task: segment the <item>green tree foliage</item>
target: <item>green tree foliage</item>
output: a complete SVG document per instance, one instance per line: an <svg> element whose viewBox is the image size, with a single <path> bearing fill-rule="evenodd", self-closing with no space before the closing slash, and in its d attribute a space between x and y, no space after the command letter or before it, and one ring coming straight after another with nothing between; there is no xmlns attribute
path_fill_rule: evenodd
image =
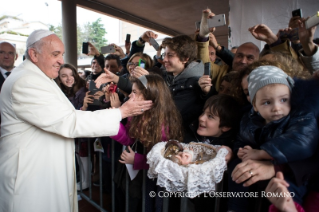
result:
<svg viewBox="0 0 319 212"><path fill-rule="evenodd" d="M90 42L98 49L99 49L103 46L107 45L107 41L104 37L107 32L106 31L102 23L100 18L94 22L90 23L91 22L84 24L83 28L78 25L77 28L77 53L78 57L81 54L82 50L82 42ZM62 25L60 24L57 26L50 25L50 26L49 30L55 32L60 39L62 40L63 33L62 32Z"/></svg>
<svg viewBox="0 0 319 212"><path fill-rule="evenodd" d="M107 41L104 37L107 32L106 31L103 25L103 24L100 23L101 21L100 17L99 19L92 23L89 22L84 25L83 35L82 39L84 40L82 41L88 41L92 43L98 49L99 49L103 46L107 45Z"/></svg>

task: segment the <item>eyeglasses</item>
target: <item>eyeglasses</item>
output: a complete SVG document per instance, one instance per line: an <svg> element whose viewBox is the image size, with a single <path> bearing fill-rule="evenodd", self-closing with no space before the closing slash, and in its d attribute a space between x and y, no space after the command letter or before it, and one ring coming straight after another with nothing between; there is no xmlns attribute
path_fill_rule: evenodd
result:
<svg viewBox="0 0 319 212"><path fill-rule="evenodd" d="M140 64L138 62L134 63L135 62L128 62L128 66L138 66Z"/></svg>

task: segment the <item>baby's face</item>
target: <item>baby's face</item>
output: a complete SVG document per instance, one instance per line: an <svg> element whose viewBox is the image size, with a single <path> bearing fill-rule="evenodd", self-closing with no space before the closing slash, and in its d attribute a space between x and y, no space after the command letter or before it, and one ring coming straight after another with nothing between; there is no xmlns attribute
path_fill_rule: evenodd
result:
<svg viewBox="0 0 319 212"><path fill-rule="evenodd" d="M259 112L262 117L266 120L266 124L272 121L278 120L288 115L290 111L291 107L290 104L290 100L291 94L289 89L287 85L281 84L272 84L265 86L257 91L256 96L256 102L253 104L254 110Z"/></svg>

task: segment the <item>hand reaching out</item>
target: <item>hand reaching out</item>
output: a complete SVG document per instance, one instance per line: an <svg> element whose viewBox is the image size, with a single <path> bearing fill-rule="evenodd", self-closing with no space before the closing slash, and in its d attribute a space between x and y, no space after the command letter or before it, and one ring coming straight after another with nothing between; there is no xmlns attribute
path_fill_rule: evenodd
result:
<svg viewBox="0 0 319 212"><path fill-rule="evenodd" d="M312 27L309 29L307 29L305 25L305 21L309 19L308 18L306 19L302 18L302 19L298 21L299 31L298 31L300 42L306 55L308 56L312 56L314 54L315 48L315 44L313 43L314 35L316 30L316 26Z"/></svg>
<svg viewBox="0 0 319 212"><path fill-rule="evenodd" d="M268 184L265 190L265 192L269 192L275 194L273 195L267 195L268 200L278 209L281 211L286 211L293 212L297 211L293 199L288 195L283 195L288 193L289 192L287 188L289 185L284 179L282 172L277 172L276 177L271 180ZM282 194L282 196L278 195Z"/></svg>
<svg viewBox="0 0 319 212"><path fill-rule="evenodd" d="M111 53L117 55L118 55L121 59L125 57L125 55L122 48L113 43L114 44L110 44L114 46L116 52L115 53Z"/></svg>
<svg viewBox="0 0 319 212"><path fill-rule="evenodd" d="M277 41L278 38L277 37L272 31L269 27L263 24L258 24L260 25L256 25L248 29L254 37L258 40L266 42L269 45Z"/></svg>
<svg viewBox="0 0 319 212"><path fill-rule="evenodd" d="M100 53L96 47L92 44L89 42L88 43L88 50L89 50L87 55L90 55L95 56L96 54L96 56L100 55Z"/></svg>
<svg viewBox="0 0 319 212"><path fill-rule="evenodd" d="M123 151L121 155L121 160L119 160L120 163L127 164L134 164L134 162L135 152L130 148L132 147L128 146L128 151L126 150Z"/></svg>
<svg viewBox="0 0 319 212"><path fill-rule="evenodd" d="M202 11L202 15L199 34L202 37L207 37L210 31L208 24L208 19L214 17L215 15L215 14L211 12L211 10L207 8L208 9L206 9Z"/></svg>
<svg viewBox="0 0 319 212"><path fill-rule="evenodd" d="M141 37L145 42L149 42L150 38L152 38L156 39L158 36L158 35L151 31L146 31L146 33L145 31Z"/></svg>
<svg viewBox="0 0 319 212"><path fill-rule="evenodd" d="M104 72L106 73L102 73L95 81L97 89L98 87L99 89L101 85L108 82L113 82L117 84L119 80L119 76L118 76L104 68Z"/></svg>
<svg viewBox="0 0 319 212"><path fill-rule="evenodd" d="M111 107L114 108L119 108L121 106L121 102L120 102L118 93L114 92L115 93L111 93L110 96Z"/></svg>

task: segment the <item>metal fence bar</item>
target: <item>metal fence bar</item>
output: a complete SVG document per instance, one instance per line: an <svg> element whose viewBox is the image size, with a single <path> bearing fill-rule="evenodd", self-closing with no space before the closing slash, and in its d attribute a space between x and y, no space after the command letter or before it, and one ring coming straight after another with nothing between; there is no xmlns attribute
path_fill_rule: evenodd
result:
<svg viewBox="0 0 319 212"><path fill-rule="evenodd" d="M125 202L126 200L125 205L125 211L128 212L129 212L129 176L128 172L126 172L126 176L125 191Z"/></svg>
<svg viewBox="0 0 319 212"><path fill-rule="evenodd" d="M91 147L90 143L91 141L89 137L88 139L88 157L90 161L91 159ZM92 187L91 183L91 179L90 178L89 189L89 198L92 199L92 189L91 185ZM91 166L92 160L90 164L89 162L90 166L89 164L90 169L89 169L91 172L92 168L92 164Z"/></svg>
<svg viewBox="0 0 319 212"><path fill-rule="evenodd" d="M115 143L113 142L115 142L112 138L111 149L112 147L111 154L112 154L111 157L111 171L112 187L112 191L111 189L112 195L112 212L115 212L115 183L113 179L114 179L115 173L115 155L114 157L115 151Z"/></svg>
<svg viewBox="0 0 319 212"><path fill-rule="evenodd" d="M100 178L100 205L93 201L92 198L92 186L91 179L90 177L89 184L89 196L83 193L82 186L82 172L81 172L83 168L82 165L82 163L79 163L80 177L80 191L78 192L81 197L87 201L92 205L102 212L109 212L103 208L103 203L102 184L102 154L103 153L99 152L99 162L100 174L99 172ZM90 161L91 159L91 141L88 137L88 157ZM90 173L92 169L92 162L91 160L88 164L88 170ZM81 143L82 142L79 142L79 146ZM91 172L90 174L91 177ZM113 200L113 197L112 198Z"/></svg>
<svg viewBox="0 0 319 212"><path fill-rule="evenodd" d="M108 211L100 207L96 202L92 201L92 199L91 199L86 195L84 193L80 193L80 196L83 198L95 207L100 211L103 212L108 212Z"/></svg>
<svg viewBox="0 0 319 212"><path fill-rule="evenodd" d="M146 177L147 170L143 169L143 177L142 192L142 212L145 212L146 200L146 179L147 175ZM143 153L146 154L146 149L144 146L143 151Z"/></svg>
<svg viewBox="0 0 319 212"><path fill-rule="evenodd" d="M224 173L223 178L221 181L221 182L216 185L216 192L222 192L223 190L223 188L224 180L228 180L227 179L223 179L225 178L225 174ZM220 202L221 198L219 197L215 197L215 204L214 211L216 211L216 212L220 211Z"/></svg>
<svg viewBox="0 0 319 212"><path fill-rule="evenodd" d="M103 179L102 172L103 174L102 159L102 152L99 152L99 176L100 180L99 178L100 187L99 192L100 190L100 205L102 209L103 207L103 196L102 192L103 188Z"/></svg>
<svg viewBox="0 0 319 212"><path fill-rule="evenodd" d="M163 197L163 212L168 212L169 208L169 198L167 197Z"/></svg>
<svg viewBox="0 0 319 212"><path fill-rule="evenodd" d="M187 204L188 198L186 197L181 197L180 208L180 212L186 212L187 210Z"/></svg>

